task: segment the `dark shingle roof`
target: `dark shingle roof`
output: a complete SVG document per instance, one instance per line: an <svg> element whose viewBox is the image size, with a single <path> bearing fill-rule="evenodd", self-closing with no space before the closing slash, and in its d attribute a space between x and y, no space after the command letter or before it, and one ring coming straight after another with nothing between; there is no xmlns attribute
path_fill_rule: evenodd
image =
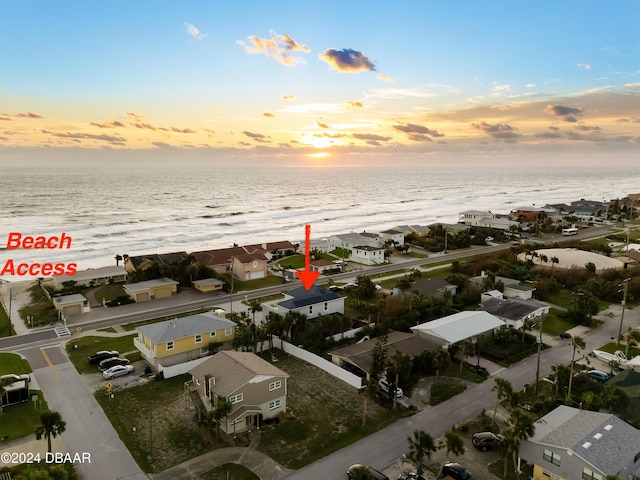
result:
<svg viewBox="0 0 640 480"><path fill-rule="evenodd" d="M545 306L538 302L521 301L508 299L491 298L482 303L478 310L483 310L500 317L514 320L518 320L522 319L528 315Z"/></svg>
<svg viewBox="0 0 640 480"><path fill-rule="evenodd" d="M287 292L287 294L294 298L284 300L278 303L278 305L289 310L337 299L342 297L339 295L329 290L314 285L309 291L305 290L304 287L300 287Z"/></svg>

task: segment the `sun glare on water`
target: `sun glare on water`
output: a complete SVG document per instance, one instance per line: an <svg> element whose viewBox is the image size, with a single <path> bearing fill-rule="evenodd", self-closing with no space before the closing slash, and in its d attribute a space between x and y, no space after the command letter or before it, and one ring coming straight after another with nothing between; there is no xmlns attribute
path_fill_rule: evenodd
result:
<svg viewBox="0 0 640 480"><path fill-rule="evenodd" d="M315 159L321 159L329 157L330 154L327 152L319 152L317 153L307 154L308 157Z"/></svg>

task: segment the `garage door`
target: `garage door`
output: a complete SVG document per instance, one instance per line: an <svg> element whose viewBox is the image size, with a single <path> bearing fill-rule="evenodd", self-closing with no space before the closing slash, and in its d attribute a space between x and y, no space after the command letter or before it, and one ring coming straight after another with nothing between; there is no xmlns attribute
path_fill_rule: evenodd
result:
<svg viewBox="0 0 640 480"><path fill-rule="evenodd" d="M156 299L170 297L172 294L172 287L170 286L166 286L168 287L163 287L155 289L154 291L154 295Z"/></svg>
<svg viewBox="0 0 640 480"><path fill-rule="evenodd" d="M77 315L81 313L82 313L82 309L81 305L71 305L73 306L64 307L63 310L63 314L66 318L66 316Z"/></svg>
<svg viewBox="0 0 640 480"><path fill-rule="evenodd" d="M250 275L250 279L257 279L264 278L264 272L260 271L261 272L251 272Z"/></svg>
<svg viewBox="0 0 640 480"><path fill-rule="evenodd" d="M149 301L150 299L149 292L145 292L141 293L137 293L136 296L136 302L140 302Z"/></svg>

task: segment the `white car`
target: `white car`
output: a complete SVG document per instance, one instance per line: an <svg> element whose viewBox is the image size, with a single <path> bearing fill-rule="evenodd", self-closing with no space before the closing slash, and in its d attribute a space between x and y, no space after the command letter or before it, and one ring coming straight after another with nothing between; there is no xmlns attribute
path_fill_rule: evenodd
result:
<svg viewBox="0 0 640 480"><path fill-rule="evenodd" d="M103 371L103 375L104 379L110 379L121 376L127 375L133 372L134 368L132 365L117 365Z"/></svg>
<svg viewBox="0 0 640 480"><path fill-rule="evenodd" d="M389 389L390 387L388 381L385 379L387 378L383 378L379 380L378 384L381 389L382 390L387 394L389 393ZM396 388L396 396L399 398L403 396L403 392L401 388Z"/></svg>

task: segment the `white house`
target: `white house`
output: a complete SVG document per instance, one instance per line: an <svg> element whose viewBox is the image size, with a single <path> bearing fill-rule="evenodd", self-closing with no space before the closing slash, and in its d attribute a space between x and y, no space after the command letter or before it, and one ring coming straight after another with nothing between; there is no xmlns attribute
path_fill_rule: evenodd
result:
<svg viewBox="0 0 640 480"><path fill-rule="evenodd" d="M384 252L385 254L385 249L381 247L367 246L361 245L353 247L351 256L349 259L354 262L366 265L372 265L383 264L385 261Z"/></svg>
<svg viewBox="0 0 640 480"><path fill-rule="evenodd" d="M476 336L494 331L504 325L503 321L487 312L479 311L464 311L445 317L424 323L411 328L411 330L426 339L432 341L437 340L441 341L448 346Z"/></svg>
<svg viewBox="0 0 640 480"><path fill-rule="evenodd" d="M328 241L332 249L341 248L351 250L358 246L363 246L380 247L385 242L376 234L362 232L364 233L351 233L334 235L328 238Z"/></svg>
<svg viewBox="0 0 640 480"><path fill-rule="evenodd" d="M336 313L340 314L344 314L344 297L324 288L315 285L308 291L301 287L297 288L285 293L285 299L273 304L263 304L263 311L266 315L269 312L274 312L280 315L285 316L288 312L293 311L306 315L308 319L313 319L320 315L327 315Z"/></svg>
<svg viewBox="0 0 640 480"><path fill-rule="evenodd" d="M513 221L503 216L488 211L472 210L459 213L459 223L463 223L466 225L477 227L491 228L503 230L508 230L513 226L518 226L518 222Z"/></svg>
<svg viewBox="0 0 640 480"><path fill-rule="evenodd" d="M404 233L398 230L393 229L389 229L380 232L380 235L383 241L390 241L394 242L397 246L404 246L404 237L405 237Z"/></svg>
<svg viewBox="0 0 640 480"><path fill-rule="evenodd" d="M126 281L127 277L127 270L122 266L109 266L92 269L88 269L77 271L75 275L62 275L53 277L54 287L59 290L64 287L63 283L70 281L75 281L77 286L81 286L85 287L103 285L107 283L117 283Z"/></svg>

